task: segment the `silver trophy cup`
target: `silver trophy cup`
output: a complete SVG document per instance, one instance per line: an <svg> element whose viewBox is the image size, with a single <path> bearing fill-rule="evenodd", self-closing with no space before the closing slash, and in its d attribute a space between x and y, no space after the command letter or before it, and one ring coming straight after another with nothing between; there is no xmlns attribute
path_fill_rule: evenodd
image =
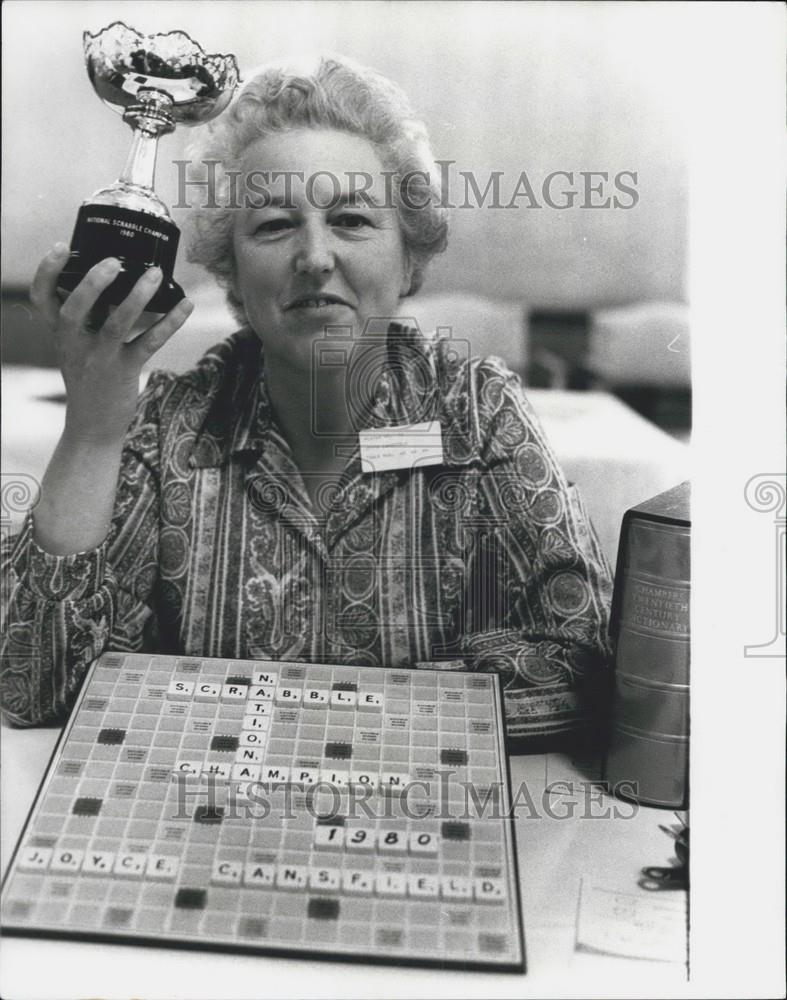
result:
<svg viewBox="0 0 787 1000"><path fill-rule="evenodd" d="M172 277L180 234L166 207L153 190L158 139L180 125L193 126L207 122L227 108L239 80L237 64L233 55L208 54L183 31L145 36L121 22L115 22L96 34L84 33L83 44L89 78L98 96L133 129L133 143L120 178L113 184L94 193L79 209L71 245L71 253L57 285L65 292L73 290L92 266L106 257L117 257L123 266L116 280L102 295L97 305L105 307L121 303L145 270L157 265L163 272L163 281L147 308L154 312L168 312L185 294Z"/></svg>

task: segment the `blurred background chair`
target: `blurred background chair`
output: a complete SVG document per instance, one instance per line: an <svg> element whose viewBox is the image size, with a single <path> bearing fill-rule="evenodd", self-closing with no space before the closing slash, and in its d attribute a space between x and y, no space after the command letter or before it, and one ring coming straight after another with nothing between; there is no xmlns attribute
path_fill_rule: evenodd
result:
<svg viewBox="0 0 787 1000"><path fill-rule="evenodd" d="M666 301L644 301L632 304L586 311L556 312L537 310L529 316L531 347L530 383L534 385L553 388L598 389L612 393L646 418L683 441L688 441L691 425L691 385L689 308L685 303Z"/></svg>
<svg viewBox="0 0 787 1000"><path fill-rule="evenodd" d="M689 389L691 383L688 305L676 302L656 301L598 310L591 317L587 368L607 385L626 385L649 386L667 389Z"/></svg>
<svg viewBox="0 0 787 1000"><path fill-rule="evenodd" d="M691 381L689 307L684 303L656 301L600 310L592 314L586 365L594 384L610 391L653 422L686 440L691 424Z"/></svg>
<svg viewBox="0 0 787 1000"><path fill-rule="evenodd" d="M410 299L403 300L400 317L414 319L425 334L436 334L468 342L470 356L496 355L506 362L511 369L524 377L527 366L527 310L522 302L514 300L500 300L480 295L457 292L419 294Z"/></svg>

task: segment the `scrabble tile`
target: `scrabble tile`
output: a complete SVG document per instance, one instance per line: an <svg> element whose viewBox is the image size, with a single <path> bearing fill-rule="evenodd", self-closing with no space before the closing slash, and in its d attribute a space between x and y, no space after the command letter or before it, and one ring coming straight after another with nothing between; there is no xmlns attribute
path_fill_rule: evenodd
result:
<svg viewBox="0 0 787 1000"><path fill-rule="evenodd" d="M319 782L320 778L320 772L319 768L302 767L291 767L290 778L293 784L308 786L313 786Z"/></svg>
<svg viewBox="0 0 787 1000"><path fill-rule="evenodd" d="M342 887L344 892L349 894L366 895L371 895L374 890L374 876L371 872L356 870L347 870L342 873Z"/></svg>
<svg viewBox="0 0 787 1000"><path fill-rule="evenodd" d="M408 849L408 837L407 832L402 830L381 826L377 832L377 849L379 853L386 854L406 854Z"/></svg>
<svg viewBox="0 0 787 1000"><path fill-rule="evenodd" d="M177 875L179 867L178 857L154 854L150 854L147 859L146 866L146 878L161 881L174 881Z"/></svg>
<svg viewBox="0 0 787 1000"><path fill-rule="evenodd" d="M242 721L242 727L244 731L252 730L259 732L268 732L270 727L270 717L263 715L245 715Z"/></svg>
<svg viewBox="0 0 787 1000"><path fill-rule="evenodd" d="M213 763L204 765L201 774L201 781L204 785L210 783L211 779L215 781L225 781L230 779L232 770L232 765L223 763Z"/></svg>
<svg viewBox="0 0 787 1000"><path fill-rule="evenodd" d="M347 786L350 780L350 772L347 770L343 770L331 768L320 768L320 781L326 784L340 788Z"/></svg>
<svg viewBox="0 0 787 1000"><path fill-rule="evenodd" d="M436 898L439 894L439 882L437 877L433 875L421 874L412 874L408 876L408 892L410 896L421 898Z"/></svg>
<svg viewBox="0 0 787 1000"><path fill-rule="evenodd" d="M261 685L275 688L278 682L278 673L270 671L255 671L252 676L253 685Z"/></svg>
<svg viewBox="0 0 787 1000"><path fill-rule="evenodd" d="M411 854L421 856L437 856L439 848L439 838L437 834L432 833L421 830L412 830L409 835L409 850Z"/></svg>
<svg viewBox="0 0 787 1000"><path fill-rule="evenodd" d="M201 774L202 768L202 761L195 759L182 759L175 762L172 771L173 775L185 777L187 779L198 779Z"/></svg>
<svg viewBox="0 0 787 1000"><path fill-rule="evenodd" d="M254 717L269 717L271 714L270 703L263 701L251 701L247 703L245 711L245 718Z"/></svg>
<svg viewBox="0 0 787 1000"><path fill-rule="evenodd" d="M442 896L446 899L467 900L473 898L473 881L469 878L458 876L452 876L448 877L444 876L441 880L441 890Z"/></svg>
<svg viewBox="0 0 787 1000"><path fill-rule="evenodd" d="M375 830L371 827L355 827L345 829L345 847L347 851L362 852L374 852L376 847L375 840Z"/></svg>
<svg viewBox="0 0 787 1000"><path fill-rule="evenodd" d="M286 890L300 890L306 887L309 875L309 870L307 866L297 865L288 865L284 864L277 867L276 884L278 888Z"/></svg>
<svg viewBox="0 0 787 1000"><path fill-rule="evenodd" d="M362 691L358 693L357 705L359 712L381 712L383 704L383 696L376 692L370 692Z"/></svg>
<svg viewBox="0 0 787 1000"><path fill-rule="evenodd" d="M195 687L194 700L197 702L203 702L207 703L218 702L221 690L221 685L212 683L198 682Z"/></svg>
<svg viewBox="0 0 787 1000"><path fill-rule="evenodd" d="M275 700L276 705L287 706L300 705L302 698L302 693L301 689L284 686L276 689Z"/></svg>
<svg viewBox="0 0 787 1000"><path fill-rule="evenodd" d="M357 701L357 694L353 691L340 691L331 691L330 704L333 709L345 710L348 711L355 708Z"/></svg>
<svg viewBox="0 0 787 1000"><path fill-rule="evenodd" d="M350 771L350 784L357 786L365 786L371 789L376 789L378 781L378 776L376 773L362 769L354 769Z"/></svg>
<svg viewBox="0 0 787 1000"><path fill-rule="evenodd" d="M341 851L344 845L345 833L345 828L341 826L319 825L315 828L314 835L314 841L315 847L325 850L336 850Z"/></svg>
<svg viewBox="0 0 787 1000"><path fill-rule="evenodd" d="M231 780L239 782L248 782L261 780L261 766L258 764L237 763L232 766L231 773Z"/></svg>
<svg viewBox="0 0 787 1000"><path fill-rule="evenodd" d="M261 776L261 780L265 782L287 784L290 782L290 770L287 766L271 765L262 766Z"/></svg>
<svg viewBox="0 0 787 1000"><path fill-rule="evenodd" d="M320 689L308 688L304 690L302 702L304 707L313 708L325 708L329 703L329 696L328 692Z"/></svg>
<svg viewBox="0 0 787 1000"><path fill-rule="evenodd" d="M272 686L256 685L249 688L247 697L249 703L262 702L260 703L273 702L276 689Z"/></svg>
<svg viewBox="0 0 787 1000"><path fill-rule="evenodd" d="M91 875L104 875L112 872L115 859L114 853L110 852L90 849L85 852L82 864L82 872Z"/></svg>
<svg viewBox="0 0 787 1000"><path fill-rule="evenodd" d="M268 863L250 863L245 865L243 880L243 885L259 888L266 888L271 887L275 884L276 876L276 865Z"/></svg>
<svg viewBox="0 0 787 1000"><path fill-rule="evenodd" d="M168 700L175 701L191 701L194 693L195 684L191 681L173 680L168 685L166 696Z"/></svg>
<svg viewBox="0 0 787 1000"><path fill-rule="evenodd" d="M113 869L114 874L118 875L125 878L141 878L145 873L147 858L147 854L139 852L135 853L120 853L116 856Z"/></svg>
<svg viewBox="0 0 787 1000"><path fill-rule="evenodd" d="M246 703L248 688L244 686L228 683L221 685L220 699L222 702L233 703Z"/></svg>
<svg viewBox="0 0 787 1000"><path fill-rule="evenodd" d="M243 865L227 861L218 860L214 863L211 878L212 884L221 885L235 885L241 883L243 871Z"/></svg>
<svg viewBox="0 0 787 1000"><path fill-rule="evenodd" d="M242 731L238 739L238 746L256 747L260 748L265 746L267 742L267 734L256 731L256 728Z"/></svg>
<svg viewBox="0 0 787 1000"><path fill-rule="evenodd" d="M476 878L474 881L474 897L478 902L487 903L502 903L505 899L505 884L503 880L499 878Z"/></svg>
<svg viewBox="0 0 787 1000"><path fill-rule="evenodd" d="M19 858L17 863L21 870L28 871L35 871L44 870L49 866L53 853L52 848L26 847L20 853Z"/></svg>
<svg viewBox="0 0 787 1000"><path fill-rule="evenodd" d="M69 872L74 873L80 870L84 854L83 849L69 848L56 848L52 853L50 867L53 872Z"/></svg>
<svg viewBox="0 0 787 1000"><path fill-rule="evenodd" d="M376 893L381 896L401 898L407 895L407 876L403 873L384 873L375 875L375 885Z"/></svg>
<svg viewBox="0 0 787 1000"><path fill-rule="evenodd" d="M341 887L341 879L342 873L340 869L334 868L324 868L316 866L312 866L309 870L309 888L312 892L325 893L339 892Z"/></svg>

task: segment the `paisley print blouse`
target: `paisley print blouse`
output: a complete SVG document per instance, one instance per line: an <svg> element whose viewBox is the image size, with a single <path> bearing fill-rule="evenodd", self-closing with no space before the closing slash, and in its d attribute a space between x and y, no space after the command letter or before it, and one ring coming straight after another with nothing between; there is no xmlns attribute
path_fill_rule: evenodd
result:
<svg viewBox="0 0 787 1000"><path fill-rule="evenodd" d="M346 444L346 465L339 485L319 496L317 513L269 402L261 344L253 331L243 329L213 349L185 376L155 371L146 386L125 442L111 530L98 549L66 556L46 554L33 540L31 511L19 536L4 541L4 621L0 689L4 713L14 723L29 725L62 718L68 713L90 662L106 649L405 667L424 665L498 672L502 677L509 735L534 742L588 724L591 692L605 681L608 659L607 621L611 575L575 489L567 484L515 374L497 358L465 358L451 341L429 342L408 326L390 326L386 359L371 383L365 427L387 427L438 419L442 427L443 463L431 466L364 473L356 436Z"/></svg>

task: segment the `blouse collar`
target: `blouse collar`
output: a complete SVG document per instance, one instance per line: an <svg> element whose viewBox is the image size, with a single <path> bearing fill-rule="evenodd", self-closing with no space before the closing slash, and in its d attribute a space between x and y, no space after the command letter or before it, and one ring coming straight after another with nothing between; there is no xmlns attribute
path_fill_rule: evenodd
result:
<svg viewBox="0 0 787 1000"><path fill-rule="evenodd" d="M253 331L246 327L218 348L214 355L220 366L212 394L206 401L206 414L197 434L190 462L193 467L215 467L223 465L238 453L260 453L264 448L275 421L267 387L262 343ZM433 344L424 338L417 326L392 321L387 331L387 362L371 387L371 406L359 429L398 426L436 419L439 401Z"/></svg>

